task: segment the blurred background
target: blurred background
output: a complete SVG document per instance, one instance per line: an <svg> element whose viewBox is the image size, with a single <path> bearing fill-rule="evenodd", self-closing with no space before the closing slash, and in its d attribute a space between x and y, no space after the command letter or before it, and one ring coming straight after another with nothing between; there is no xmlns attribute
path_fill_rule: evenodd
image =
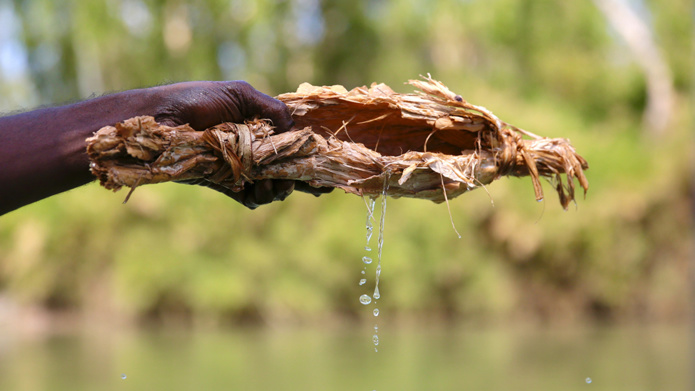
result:
<svg viewBox="0 0 695 391"><path fill-rule="evenodd" d="M374 264L367 267L367 285L360 286L367 209L362 199L337 191L317 199L302 193L252 212L211 190L172 184L139 188L124 206L125 192L113 194L93 183L0 217L0 390L186 390L190 389L475 390L692 390L693 126L694 13L689 0L534 1L530 0L363 0L341 1L301 0L166 0L0 1L0 111L6 114L43 105L63 104L111 92L187 80L242 79L271 95L295 90L300 83L342 84L349 88L383 81L399 92L412 92L403 82L429 72L471 103L487 107L503 120L543 136L566 137L589 162L590 191L565 213L548 185L546 201L536 204L529 179L505 179L451 201L451 214L462 239L453 232L446 206L415 200L387 200L378 318L357 299L374 288ZM371 336L379 326L380 350L375 354Z"/></svg>

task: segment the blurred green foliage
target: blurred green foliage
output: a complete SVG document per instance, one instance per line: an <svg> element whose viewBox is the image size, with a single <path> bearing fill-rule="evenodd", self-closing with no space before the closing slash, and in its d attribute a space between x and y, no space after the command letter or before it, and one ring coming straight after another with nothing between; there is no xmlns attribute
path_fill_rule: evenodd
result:
<svg viewBox="0 0 695 391"><path fill-rule="evenodd" d="M545 202L535 204L528 180L506 179L451 202L451 213L462 238L458 240L451 227L446 206L411 200L388 200L380 307L395 315L451 319L488 320L659 319L684 318L689 296L688 261L692 254L692 113L692 17L687 0L643 2L654 34L673 72L678 102L670 132L658 141L642 134L640 120L645 98L645 81L627 50L591 2L418 0L399 1L237 0L228 1L124 0L0 2L0 14L12 16L6 28L21 66L11 73L5 65L0 85L1 111L76 100L107 92L191 79L244 79L269 95L294 90L299 83L362 85L378 80L406 93L403 81L428 72L473 103L488 107L504 120L546 137L568 137L589 163L590 193L568 212L562 212L549 185ZM126 206L120 204L126 193L112 195L94 184L37 203L0 218L0 290L22 304L123 316L133 319L184 320L214 324L243 321L274 323L369 316L357 299L366 289L359 286L366 208L362 199L337 192L317 198L297 193L284 202L249 211L213 191L173 184L138 189ZM367 285L374 284L372 264Z"/></svg>

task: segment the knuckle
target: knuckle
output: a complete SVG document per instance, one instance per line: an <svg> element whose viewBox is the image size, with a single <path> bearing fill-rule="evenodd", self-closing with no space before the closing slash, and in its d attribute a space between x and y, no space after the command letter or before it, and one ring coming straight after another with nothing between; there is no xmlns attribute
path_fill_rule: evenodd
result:
<svg viewBox="0 0 695 391"><path fill-rule="evenodd" d="M241 80L235 80L233 81L229 81L227 85L229 89L236 90L237 92L246 93L251 93L257 90L251 86L251 84L245 81Z"/></svg>

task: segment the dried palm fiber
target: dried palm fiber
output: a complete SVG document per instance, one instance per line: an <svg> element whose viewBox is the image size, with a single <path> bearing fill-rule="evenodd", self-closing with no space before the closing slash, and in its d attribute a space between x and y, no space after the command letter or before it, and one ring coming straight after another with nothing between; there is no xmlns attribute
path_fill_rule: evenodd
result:
<svg viewBox="0 0 695 391"><path fill-rule="evenodd" d="M588 184L583 172L589 165L565 139L550 139L537 136L501 121L485 108L470 104L431 77L408 82L421 91L411 94L398 94L382 83L347 91L343 86L317 87L304 83L294 92L278 96L289 108L296 125L290 132L275 134L271 125L261 119L242 124L223 123L199 133L186 125L170 127L156 123L152 117L135 117L113 126L104 127L87 140L87 150L91 160L91 171L107 189L119 190L123 185L133 188L144 184L203 178L234 190L241 190L247 183L266 178L306 181L309 185L334 187L358 195L375 196L385 191L391 197L410 197L442 202L507 175L531 177L537 201L543 198L539 177L547 177L554 184L564 208L574 199L574 177L586 192Z"/></svg>

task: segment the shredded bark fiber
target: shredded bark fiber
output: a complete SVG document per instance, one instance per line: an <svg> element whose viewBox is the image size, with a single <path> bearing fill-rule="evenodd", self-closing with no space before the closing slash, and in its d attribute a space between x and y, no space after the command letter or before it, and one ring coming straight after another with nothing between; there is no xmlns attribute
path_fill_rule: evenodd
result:
<svg viewBox="0 0 695 391"><path fill-rule="evenodd" d="M565 209L575 196L574 177L586 193L588 183L583 171L589 166L566 139L551 139L537 136L501 121L485 108L468 103L439 82L429 77L408 82L421 91L411 94L398 94L382 83L347 91L343 86L318 87L303 83L296 92L283 94L277 97L289 107L296 125L291 131L275 135L272 125L261 119L242 124L224 123L198 133L187 125L172 127L157 124L152 117L134 117L116 125L102 128L86 141L92 172L106 189L117 190L124 186L133 188L146 184L203 178L234 190L260 179L287 179L305 181L311 185L340 188L349 193L374 197L386 190L387 196L418 198L441 202L487 184L503 176L530 176L537 200L544 198L539 178L547 177L554 186Z"/></svg>

